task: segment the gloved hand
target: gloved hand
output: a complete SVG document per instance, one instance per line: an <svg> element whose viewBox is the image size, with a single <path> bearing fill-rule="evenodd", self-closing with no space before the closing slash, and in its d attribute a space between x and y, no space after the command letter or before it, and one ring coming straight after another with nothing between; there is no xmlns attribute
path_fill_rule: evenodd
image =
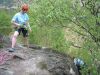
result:
<svg viewBox="0 0 100 75"><path fill-rule="evenodd" d="M19 26L20 28L24 26L22 25L21 23Z"/></svg>
<svg viewBox="0 0 100 75"><path fill-rule="evenodd" d="M27 25L24 23L20 24L19 25L18 23L17 28L23 28L27 29Z"/></svg>
<svg viewBox="0 0 100 75"><path fill-rule="evenodd" d="M20 28L21 26L21 24L17 24L17 28Z"/></svg>

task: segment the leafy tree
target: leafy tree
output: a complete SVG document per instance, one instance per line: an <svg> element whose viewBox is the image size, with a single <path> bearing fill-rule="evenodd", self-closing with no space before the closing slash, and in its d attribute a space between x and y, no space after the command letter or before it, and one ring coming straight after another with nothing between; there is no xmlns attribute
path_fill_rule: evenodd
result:
<svg viewBox="0 0 100 75"><path fill-rule="evenodd" d="M30 13L29 13L31 17L31 21L34 26L32 27L34 28L38 26L42 27L44 26L48 27L52 27L56 28L55 27L59 30L59 28L63 28L62 29L69 26L69 22L70 24L71 22L70 26L71 25L70 27L76 31L74 32L76 32L84 38L84 43L82 48L83 52L85 50L89 53L91 58L93 59L89 61L93 61L93 64L95 64L95 59L99 60L97 53L99 53L100 47L100 7L99 5L100 1L98 0L34 0L32 6L31 4L31 9ZM61 46L61 44L56 44L55 48L56 47ZM60 42L58 43L64 43L65 45L65 42L58 41ZM78 28L76 29L73 27L77 26ZM57 37L55 37L56 39L54 40L58 39ZM63 38L59 38L61 40Z"/></svg>
<svg viewBox="0 0 100 75"><path fill-rule="evenodd" d="M85 37L85 41L84 39L85 42L84 44L83 51L84 49L88 50L91 55L92 60L91 60L93 63L95 67L93 68L97 67L96 62L99 61L99 58L96 57L100 56L98 54L100 51L99 52L100 48L100 15L99 17L100 11L100 1L98 0L76 0L70 4L72 5L71 9L69 6L70 10L71 11L67 11L73 14L71 14L71 17L66 16L66 20L67 19L71 22L73 22L76 26L80 27L83 31L81 31L77 30L78 33L84 37ZM94 72L93 70L94 74L97 74Z"/></svg>

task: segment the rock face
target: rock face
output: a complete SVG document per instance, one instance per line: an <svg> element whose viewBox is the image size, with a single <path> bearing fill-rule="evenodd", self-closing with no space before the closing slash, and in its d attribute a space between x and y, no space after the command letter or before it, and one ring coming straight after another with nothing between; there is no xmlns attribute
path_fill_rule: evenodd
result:
<svg viewBox="0 0 100 75"><path fill-rule="evenodd" d="M0 35L0 48L3 47L7 47L11 46L11 39L8 37L1 34Z"/></svg>
<svg viewBox="0 0 100 75"><path fill-rule="evenodd" d="M3 58L1 54L2 59L6 62L5 63L1 64L0 65L0 75L78 75L77 69L76 68L74 64L72 59L67 55L62 54L55 51L51 49L38 47L35 48L35 46L28 49L25 47L21 47L17 46L16 48L17 50L15 52L11 53L10 54L7 50L7 48L4 48L0 49L0 52L6 53L9 56L11 56L7 59L9 60L4 60L4 58ZM31 49L34 48L36 49ZM5 57L6 59L6 54Z"/></svg>

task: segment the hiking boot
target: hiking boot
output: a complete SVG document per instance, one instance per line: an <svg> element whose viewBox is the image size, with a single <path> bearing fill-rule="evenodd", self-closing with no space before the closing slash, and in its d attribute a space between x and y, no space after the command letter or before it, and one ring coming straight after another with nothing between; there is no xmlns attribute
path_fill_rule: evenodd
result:
<svg viewBox="0 0 100 75"><path fill-rule="evenodd" d="M9 50L8 48L9 52L14 52L15 50L15 48L9 48Z"/></svg>

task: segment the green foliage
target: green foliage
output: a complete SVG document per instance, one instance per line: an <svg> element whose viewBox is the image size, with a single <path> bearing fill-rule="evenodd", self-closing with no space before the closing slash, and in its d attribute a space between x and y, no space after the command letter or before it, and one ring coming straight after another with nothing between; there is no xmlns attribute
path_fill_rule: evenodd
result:
<svg viewBox="0 0 100 75"><path fill-rule="evenodd" d="M33 4L31 5L31 9L29 13L31 17L30 16L30 20L32 27L33 31L31 36L30 34L31 42L38 44L42 44L40 45L51 47L60 51L66 53L72 44L72 42L65 41L63 27L70 27L72 29L81 36L82 36L84 41L83 42L82 48L78 49L76 48L77 57L82 57L87 63L88 64L94 64L94 66L93 67L91 71L96 71L95 66L95 63L94 63L95 59L99 60L100 50L99 52L100 46L100 29L99 24L100 26L100 20L99 13L97 11L98 6L94 6L100 1L94 0L85 0L82 2L83 0L81 0L81 3L79 0L34 0ZM71 26L68 25L70 24ZM74 52L74 47L73 50ZM91 52L92 49L92 54Z"/></svg>
<svg viewBox="0 0 100 75"><path fill-rule="evenodd" d="M68 24L68 21L64 19L66 18L60 16L64 15L63 16L64 16L66 12L66 11L67 10L63 11L61 9L63 6L62 6L64 3L64 7L63 10L67 7L66 5L67 1L63 0L62 1L54 0L56 1L52 0L48 0L50 1L44 0L34 0L33 6L32 4L30 8L31 8L31 9L29 13L30 17L30 21L32 26L31 25L33 32L30 37L31 37L32 41L33 40L32 42L45 46L51 47L58 50L62 50L60 51L62 52L66 51L69 47L69 44L65 42L64 34L63 32L63 28L62 28L64 24ZM64 14L63 13L64 11Z"/></svg>
<svg viewBox="0 0 100 75"><path fill-rule="evenodd" d="M61 27L62 25L63 27L64 23L68 23L68 21L67 19L66 21L64 17L60 17L62 16L69 15L66 13L67 9L66 11L67 7L67 4L66 6L67 1L63 0L61 1L57 0L53 1L55 0L48 0L50 1L44 0L39 0L41 1L35 0L34 1L34 2L31 8L32 10L31 9L32 13L33 14L29 14L33 16L33 18L36 18L33 20L37 20L35 22L39 23L37 24L41 26L43 25L52 26L56 25Z"/></svg>
<svg viewBox="0 0 100 75"><path fill-rule="evenodd" d="M0 33L6 35L8 35L11 31L11 26L10 22L11 16L9 15L7 10L1 9L0 10Z"/></svg>
<svg viewBox="0 0 100 75"><path fill-rule="evenodd" d="M64 36L62 32L62 29L61 28L47 27L45 26L41 27L35 26L37 27L33 27L33 31L31 35L30 34L30 39L31 43L37 44L43 46L52 48L57 50L61 50L61 52L65 52L63 51L67 49L65 48L68 48L68 46L65 42L65 40L63 36Z"/></svg>
<svg viewBox="0 0 100 75"><path fill-rule="evenodd" d="M100 51L99 51L100 47L100 20L99 22L100 18L98 15L100 13L96 11L98 11L98 7L100 6L94 5L99 1L95 0L90 0L92 1L88 0L85 0L85 3L83 3L83 6L80 6L80 4L79 0L76 1L78 2L72 3L76 6L72 6L74 7L70 10L74 12L71 14L75 17L71 19L70 17L69 20L71 21L83 30L84 30L85 34L81 36L85 37L84 42L84 46L83 44L82 51L84 52L80 53L84 55L80 55L85 58L86 62L89 64L93 64L93 66L91 70L91 71L93 75L97 75L97 71L96 67L97 68L95 64L96 64L95 62L95 58L98 62L99 61L98 57L100 57ZM88 54L86 53L85 55L84 50L87 52L88 52ZM83 33L83 31L79 31L82 33ZM99 55L97 54L99 53ZM87 59L89 60L86 60Z"/></svg>

